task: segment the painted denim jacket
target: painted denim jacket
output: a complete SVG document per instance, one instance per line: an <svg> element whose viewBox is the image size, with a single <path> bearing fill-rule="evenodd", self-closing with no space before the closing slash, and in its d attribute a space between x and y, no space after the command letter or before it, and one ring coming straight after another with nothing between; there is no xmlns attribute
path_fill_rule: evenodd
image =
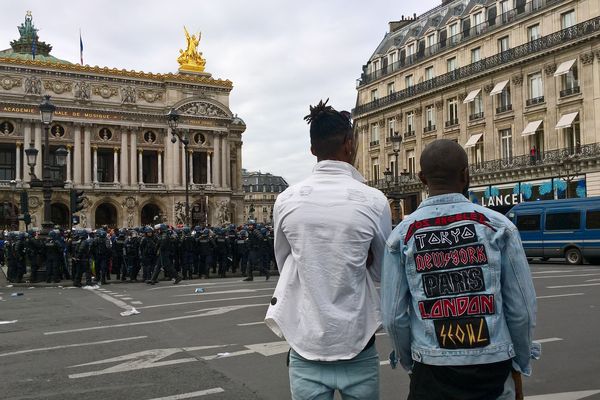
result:
<svg viewBox="0 0 600 400"><path fill-rule="evenodd" d="M529 267L516 227L503 215L472 203L460 194L447 194L428 198L392 232L388 240L384 258L381 286L383 324L391 339L395 350L390 357L393 367L398 360L410 373L414 360L431 365L467 365L492 363L513 358L513 367L525 375L531 374L530 358L539 358L541 347L532 341L536 315L536 297Z"/></svg>

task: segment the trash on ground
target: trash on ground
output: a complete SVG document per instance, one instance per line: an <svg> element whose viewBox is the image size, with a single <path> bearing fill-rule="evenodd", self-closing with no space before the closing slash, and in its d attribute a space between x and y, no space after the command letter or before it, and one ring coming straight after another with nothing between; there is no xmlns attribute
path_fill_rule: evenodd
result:
<svg viewBox="0 0 600 400"><path fill-rule="evenodd" d="M195 291L195 293L204 293L205 291L205 289L203 288L196 288Z"/></svg>
<svg viewBox="0 0 600 400"><path fill-rule="evenodd" d="M21 292L16 292L14 293L13 294L12 292L11 297L16 297L25 295Z"/></svg>
<svg viewBox="0 0 600 400"><path fill-rule="evenodd" d="M140 312L139 311L132 307L131 309L120 313L121 316L128 316L140 314Z"/></svg>

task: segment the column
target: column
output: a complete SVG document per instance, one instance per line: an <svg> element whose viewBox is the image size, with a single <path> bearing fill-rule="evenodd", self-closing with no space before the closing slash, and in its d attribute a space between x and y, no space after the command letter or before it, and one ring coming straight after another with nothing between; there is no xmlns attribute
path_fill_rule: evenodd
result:
<svg viewBox="0 0 600 400"><path fill-rule="evenodd" d="M98 183L98 167L97 152L98 148L97 146L93 146L93 184Z"/></svg>
<svg viewBox="0 0 600 400"><path fill-rule="evenodd" d="M228 149L228 141L226 136L222 136L221 141L221 149L222 153L221 160L222 163L221 168L221 177L222 187L226 188L229 187L228 164L229 164Z"/></svg>
<svg viewBox="0 0 600 400"><path fill-rule="evenodd" d="M18 142L16 142L16 162L15 175L15 179L17 182L21 181L21 174L22 162L21 164L22 143Z"/></svg>
<svg viewBox="0 0 600 400"><path fill-rule="evenodd" d="M82 153L81 132L81 126L74 126L74 141L73 154L74 158L73 179L73 183L78 185L82 183L81 179L82 177L82 170L81 172L82 167L81 160Z"/></svg>
<svg viewBox="0 0 600 400"><path fill-rule="evenodd" d="M211 162L212 154L211 152L207 152L207 183L208 185L212 185L212 179Z"/></svg>
<svg viewBox="0 0 600 400"><path fill-rule="evenodd" d="M128 135L127 129L121 131L121 135L120 168L120 183L125 186L129 184L128 161L127 156L128 158L127 145L127 133Z"/></svg>
<svg viewBox="0 0 600 400"><path fill-rule="evenodd" d="M23 121L24 127L24 134L23 155L23 159L26 161L27 159L25 154L24 151L25 150L30 147L31 141L31 124L29 121L25 120ZM25 162L25 166L26 170L23 174L23 181L28 182L30 181L29 168L26 162Z"/></svg>
<svg viewBox="0 0 600 400"><path fill-rule="evenodd" d="M193 150L189 150L189 155L188 153L189 161L189 184L192 185L194 184L193 161L194 154Z"/></svg>
<svg viewBox="0 0 600 400"><path fill-rule="evenodd" d="M138 154L138 181L142 186L143 184L143 149L139 149Z"/></svg>
<svg viewBox="0 0 600 400"><path fill-rule="evenodd" d="M72 177L71 179L72 171L71 161L72 159L72 147L69 143L66 148L67 148L66 170L66 177L65 182L68 182L66 183L72 182Z"/></svg>
<svg viewBox="0 0 600 400"><path fill-rule="evenodd" d="M243 187L242 178L242 173L241 169L243 168L242 157L242 147L240 142L240 145L236 147L237 157L236 173L237 177L237 189L238 191L242 191L242 185Z"/></svg>
<svg viewBox="0 0 600 400"><path fill-rule="evenodd" d="M115 146L113 156L113 183L118 184L119 182L119 171L118 166L119 168L118 156L119 148Z"/></svg>
<svg viewBox="0 0 600 400"><path fill-rule="evenodd" d="M221 138L217 132L214 132L214 169L214 183L215 187L221 187L220 160L220 153L221 155L220 144Z"/></svg>
<svg viewBox="0 0 600 400"><path fill-rule="evenodd" d="M180 171L179 175L181 178L181 185L185 187L186 178L185 174L186 166L186 160L185 149L183 145L184 144L181 144L179 154L180 152L180 167L179 171Z"/></svg>
<svg viewBox="0 0 600 400"><path fill-rule="evenodd" d="M137 131L133 130L130 133L130 169L131 185L133 186L137 185L138 180L138 176L137 159L138 161L137 152L138 154L137 147Z"/></svg>
<svg viewBox="0 0 600 400"><path fill-rule="evenodd" d="M38 150L38 155L36 164L34 170L35 175L38 179L42 179L43 167L43 162L42 139L42 128L40 124L36 124L35 129L34 136L35 134L34 143L35 148Z"/></svg>
<svg viewBox="0 0 600 400"><path fill-rule="evenodd" d="M162 184L163 182L163 177L162 158L162 152L160 149L158 152L157 150L158 164L158 184Z"/></svg>
<svg viewBox="0 0 600 400"><path fill-rule="evenodd" d="M84 181L83 183L86 185L90 185L92 182L92 168L91 145L91 125L85 125L84 130Z"/></svg>

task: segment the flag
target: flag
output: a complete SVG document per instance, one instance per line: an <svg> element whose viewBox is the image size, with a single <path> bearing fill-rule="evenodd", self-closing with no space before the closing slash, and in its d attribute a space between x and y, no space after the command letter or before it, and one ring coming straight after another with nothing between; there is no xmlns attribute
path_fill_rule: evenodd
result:
<svg viewBox="0 0 600 400"><path fill-rule="evenodd" d="M81 29L80 32L80 62L82 66L84 64L83 59L83 43L81 33Z"/></svg>

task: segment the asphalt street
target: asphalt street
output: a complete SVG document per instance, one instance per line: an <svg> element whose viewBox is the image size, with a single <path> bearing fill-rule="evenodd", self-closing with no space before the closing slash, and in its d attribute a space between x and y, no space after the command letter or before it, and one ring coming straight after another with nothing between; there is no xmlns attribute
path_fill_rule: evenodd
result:
<svg viewBox="0 0 600 400"><path fill-rule="evenodd" d="M260 277L251 282L243 282L238 278L185 281L176 286L166 281L156 286L141 284L107 284L96 290L65 287L41 288L0 288L0 399L87 399L173 400L186 399L263 399L278 400L290 398L285 360L288 348L284 341L269 331L262 321L277 279L267 281ZM551 400L600 399L600 339L600 267L588 265L574 267L553 263L531 265L538 298L538 325L535 337L543 342L542 359L534 363L534 375L524 381L528 400ZM376 339L381 358L381 399L406 399L409 379L403 370L392 370L385 360L391 349L387 336L381 332ZM134 307L140 314L120 316ZM204 293L195 293L196 288L204 288ZM13 298L12 293L24 293Z"/></svg>

